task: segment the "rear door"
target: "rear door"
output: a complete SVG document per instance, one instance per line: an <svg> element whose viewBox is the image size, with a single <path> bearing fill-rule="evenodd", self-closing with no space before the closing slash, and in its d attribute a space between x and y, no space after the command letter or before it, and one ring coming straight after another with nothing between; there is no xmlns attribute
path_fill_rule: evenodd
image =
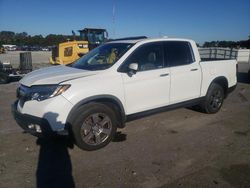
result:
<svg viewBox="0 0 250 188"><path fill-rule="evenodd" d="M200 97L201 77L201 69L198 61L195 60L193 53L192 48L190 43L186 41L165 41L164 44L165 59L170 69L171 78L170 97L170 104L181 102L192 99Z"/></svg>
<svg viewBox="0 0 250 188"><path fill-rule="evenodd" d="M125 97L126 103L127 114L131 114L163 106L170 104L169 103L170 76L169 68L164 66L163 46L162 42L154 42L145 44L137 48L125 61L121 68L123 70L122 76L124 84ZM128 70L126 70L131 63L137 63L139 68L137 72L132 76L128 74Z"/></svg>

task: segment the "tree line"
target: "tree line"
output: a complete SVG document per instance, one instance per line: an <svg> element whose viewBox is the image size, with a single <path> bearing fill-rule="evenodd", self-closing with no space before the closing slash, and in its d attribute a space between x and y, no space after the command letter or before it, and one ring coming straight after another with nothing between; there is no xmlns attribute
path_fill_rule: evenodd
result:
<svg viewBox="0 0 250 188"><path fill-rule="evenodd" d="M20 46L26 46L24 45L31 46L43 46L41 47L48 46L52 46L69 40L73 40L74 38L74 36L70 35L62 35L50 34L44 37L44 36L40 35L36 35L32 36L27 34L29 33L25 32L17 33L10 31L0 31L0 45L6 44L10 44ZM76 38L78 37L80 36L76 36Z"/></svg>
<svg viewBox="0 0 250 188"><path fill-rule="evenodd" d="M250 49L250 39L246 40L238 41L217 41L205 42L203 45L203 47L216 47L231 48L245 48Z"/></svg>
<svg viewBox="0 0 250 188"><path fill-rule="evenodd" d="M26 32L17 33L10 31L0 31L0 45L7 44L11 44L19 46L25 46L23 45L32 46L51 46L56 45L62 42L69 41L67 40L79 39L79 36L68 35L54 34L50 34L46 36L38 35L31 36ZM238 41L217 41L205 42L202 47L218 47L239 48L246 48L250 49L250 39L246 40Z"/></svg>

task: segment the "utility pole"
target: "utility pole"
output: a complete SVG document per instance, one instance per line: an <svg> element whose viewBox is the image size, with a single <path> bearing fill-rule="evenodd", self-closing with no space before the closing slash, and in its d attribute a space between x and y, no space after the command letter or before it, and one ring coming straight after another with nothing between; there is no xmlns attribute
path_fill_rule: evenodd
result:
<svg viewBox="0 0 250 188"><path fill-rule="evenodd" d="M116 9L115 4L115 0L113 2L113 7L112 16L113 30L113 37L114 39L116 34L115 31L115 7Z"/></svg>

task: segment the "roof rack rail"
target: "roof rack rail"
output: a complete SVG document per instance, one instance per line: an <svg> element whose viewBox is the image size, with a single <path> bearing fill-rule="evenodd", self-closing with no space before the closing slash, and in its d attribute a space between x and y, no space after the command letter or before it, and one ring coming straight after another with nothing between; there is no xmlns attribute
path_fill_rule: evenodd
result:
<svg viewBox="0 0 250 188"><path fill-rule="evenodd" d="M129 37L123 38L113 39L110 41L114 41L127 40L137 40L142 39L146 39L149 37L143 36L137 36L133 37Z"/></svg>

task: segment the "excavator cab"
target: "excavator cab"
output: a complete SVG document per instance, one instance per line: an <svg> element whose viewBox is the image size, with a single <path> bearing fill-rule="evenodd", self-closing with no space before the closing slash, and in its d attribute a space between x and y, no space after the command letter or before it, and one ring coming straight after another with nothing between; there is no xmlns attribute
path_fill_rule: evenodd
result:
<svg viewBox="0 0 250 188"><path fill-rule="evenodd" d="M108 34L106 30L106 29L86 28L82 29L84 30L79 30L80 36L80 40L77 41L77 40L65 42L61 43L56 46L52 48L52 56L49 60L51 64L61 64L65 65L73 63L75 61L87 53L94 48L102 44L107 40Z"/></svg>
<svg viewBox="0 0 250 188"><path fill-rule="evenodd" d="M80 35L80 39L86 41L88 41L89 46L89 50L91 50L96 47L102 44L106 41L108 37L108 33L107 33L106 29L87 28L82 29L84 30L79 30Z"/></svg>

